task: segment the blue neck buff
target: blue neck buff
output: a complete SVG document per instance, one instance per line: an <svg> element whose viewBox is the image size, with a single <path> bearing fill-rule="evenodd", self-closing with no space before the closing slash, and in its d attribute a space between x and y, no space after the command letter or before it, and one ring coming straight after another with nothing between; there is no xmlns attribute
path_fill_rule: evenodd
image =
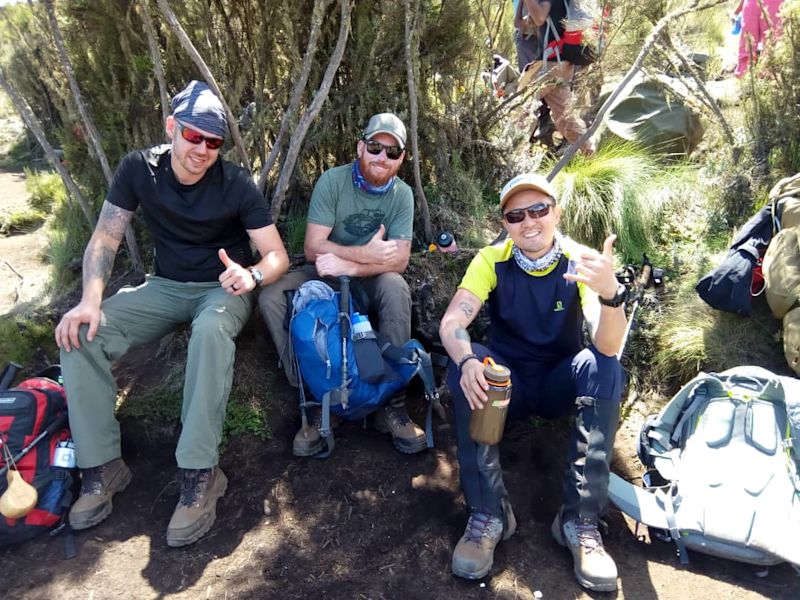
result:
<svg viewBox="0 0 800 600"><path fill-rule="evenodd" d="M353 163L352 172L352 178L354 187L372 195L380 195L389 191L392 187L395 181L395 177L393 177L385 184L381 186L375 186L369 183L362 174L360 167L360 160L356 159Z"/></svg>

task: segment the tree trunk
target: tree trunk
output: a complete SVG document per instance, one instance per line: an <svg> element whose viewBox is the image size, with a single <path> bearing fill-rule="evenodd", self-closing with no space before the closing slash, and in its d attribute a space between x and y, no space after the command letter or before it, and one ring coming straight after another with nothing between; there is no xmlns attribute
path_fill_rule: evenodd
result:
<svg viewBox="0 0 800 600"><path fill-rule="evenodd" d="M277 220L284 202L290 179L293 172L299 152L310 124L317 116L327 98L333 79L342 59L350 29L350 23L351 9L350 0L340 0L341 18L338 40L326 70L321 84L311 104L302 117L292 137L273 196L271 209L273 220Z"/></svg>
<svg viewBox="0 0 800 600"><path fill-rule="evenodd" d="M251 174L251 166L238 126L237 119L226 102L220 88L206 63L191 41L166 0L156 0L159 8L181 44L191 58L221 102L225 110L230 131L244 168Z"/></svg>
<svg viewBox="0 0 800 600"><path fill-rule="evenodd" d="M158 84L161 103L162 120L165 121L170 114L170 107L160 50L149 6L149 0L139 0L138 4L141 8L141 17L144 27L156 79Z"/></svg>
<svg viewBox="0 0 800 600"><path fill-rule="evenodd" d="M12 103L28 129L32 132L43 149L48 160L59 174L71 197L77 201L90 226L94 228L96 221L87 201L76 184L67 171L46 138L42 128L26 101L11 86L6 79L4 72L0 68L0 85L9 97Z"/></svg>
<svg viewBox="0 0 800 600"><path fill-rule="evenodd" d="M568 147L564 154L547 177L550 182L569 162L577 151L586 143L599 126L605 114L641 67L644 61L663 31L670 22L689 13L709 9L722 3L726 0L711 0L701 5L699 0L690 0L686 5L666 15L659 20L646 39L637 57L623 79L613 93L606 100L596 115L592 124L582 136L574 143Z"/></svg>
<svg viewBox="0 0 800 600"><path fill-rule="evenodd" d="M44 4L48 15L51 29L64 71L66 75L77 107L91 143L91 147L98 159L109 187L111 186L113 175L101 143L99 135L82 97L71 62L67 54L62 35L57 22L52 0L45 0ZM145 271L132 228L128 226L125 232L126 244L134 270L139 274Z"/></svg>
<svg viewBox="0 0 800 600"><path fill-rule="evenodd" d="M289 104L282 120L280 129L268 157L261 170L258 182L258 188L264 193L266 189L268 175L275 161L291 122L299 108L315 58L322 24L325 14L332 0L315 0L311 21L311 27L306 51L300 75L293 88Z"/></svg>
<svg viewBox="0 0 800 600"><path fill-rule="evenodd" d="M410 113L410 126L412 159L414 175L415 189L423 224L425 244L430 243L433 239L429 207L423 188L420 170L420 162L418 148L418 116L417 93L415 80L414 67L417 57L417 48L415 42L416 36L414 36L416 16L418 12L418 0L416 0L412 11L410 0L404 0L405 10L405 50Z"/></svg>

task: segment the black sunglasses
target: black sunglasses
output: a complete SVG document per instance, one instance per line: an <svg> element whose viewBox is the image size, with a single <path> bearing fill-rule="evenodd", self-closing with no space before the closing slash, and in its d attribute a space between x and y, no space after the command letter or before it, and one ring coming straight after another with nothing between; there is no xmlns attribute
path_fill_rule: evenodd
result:
<svg viewBox="0 0 800 600"><path fill-rule="evenodd" d="M203 141L205 141L207 148L213 150L221 148L224 143L224 139L220 138L210 137L205 136L194 130L188 128L179 121L176 120L176 124L178 125L182 138L188 142L195 145L199 144Z"/></svg>
<svg viewBox="0 0 800 600"><path fill-rule="evenodd" d="M404 151L404 149L397 145L385 145L375 140L365 140L366 150L373 155L379 155L383 149L385 150L387 158L391 160L395 160L399 159Z"/></svg>
<svg viewBox="0 0 800 600"><path fill-rule="evenodd" d="M525 208L515 209L504 213L503 217L509 224L517 224L522 222L525 218L526 214L533 219L539 219L548 215L554 204L546 203L537 203Z"/></svg>

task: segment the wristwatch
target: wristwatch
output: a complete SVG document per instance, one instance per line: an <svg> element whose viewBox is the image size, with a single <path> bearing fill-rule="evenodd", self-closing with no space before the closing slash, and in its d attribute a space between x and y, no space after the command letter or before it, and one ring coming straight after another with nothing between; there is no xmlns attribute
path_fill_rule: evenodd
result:
<svg viewBox="0 0 800 600"><path fill-rule="evenodd" d="M599 295L598 294L599 301L602 305L614 308L618 307L626 301L627 297L627 289L621 282L618 286L616 293L614 297L610 299L606 299Z"/></svg>
<svg viewBox="0 0 800 600"><path fill-rule="evenodd" d="M258 268L254 267L250 267L249 270L253 278L256 287L258 287L262 284L264 277L262 272Z"/></svg>

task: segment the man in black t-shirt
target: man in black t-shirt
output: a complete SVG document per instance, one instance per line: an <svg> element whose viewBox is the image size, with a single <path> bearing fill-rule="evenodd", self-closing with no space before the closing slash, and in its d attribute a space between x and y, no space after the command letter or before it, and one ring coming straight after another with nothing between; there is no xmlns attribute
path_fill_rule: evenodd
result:
<svg viewBox="0 0 800 600"><path fill-rule="evenodd" d="M166 533L169 546L184 546L201 538L214 523L218 498L224 495L228 480L217 464L225 411L232 380L236 336L249 317L253 305L252 290L277 280L288 268L288 258L265 201L246 171L218 157L227 131L227 121L220 101L204 82L193 81L172 100L172 112L164 126L171 144L129 154L119 165L83 259L83 291L80 303L65 314L55 331L70 408L69 418L82 479L80 496L69 513L72 529L88 529L110 515L113 495L128 486L132 474L121 458L119 425L113 416L118 393L111 365L131 348L160 338L183 323L191 323L181 417L183 427L176 451L181 493ZM102 301L117 249L138 206L155 243L155 272L136 288L126 288ZM250 249L251 241L261 256L257 263Z"/></svg>

